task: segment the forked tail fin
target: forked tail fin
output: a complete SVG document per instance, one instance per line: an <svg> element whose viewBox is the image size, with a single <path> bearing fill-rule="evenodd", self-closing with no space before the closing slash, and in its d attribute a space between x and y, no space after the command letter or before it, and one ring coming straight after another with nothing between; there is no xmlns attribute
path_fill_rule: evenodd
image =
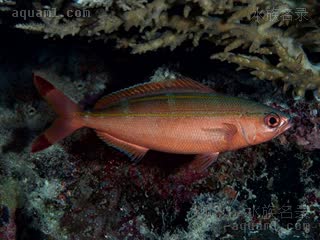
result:
<svg viewBox="0 0 320 240"><path fill-rule="evenodd" d="M79 128L84 127L80 117L78 117L78 113L81 111L80 107L61 92L57 89L50 83L41 77L36 75L33 76L35 86L42 97L51 105L54 110L58 115L58 117L48 129L35 139L32 145L31 152L37 152L42 150L61 140L66 137Z"/></svg>

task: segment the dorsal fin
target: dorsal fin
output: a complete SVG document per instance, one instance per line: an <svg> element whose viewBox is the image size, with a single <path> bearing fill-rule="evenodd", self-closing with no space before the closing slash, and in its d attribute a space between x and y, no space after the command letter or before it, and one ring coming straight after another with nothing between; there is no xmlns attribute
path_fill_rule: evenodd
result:
<svg viewBox="0 0 320 240"><path fill-rule="evenodd" d="M164 92L170 90L171 94L173 92L214 92L212 89L204 85L189 78L181 78L177 79L173 79L165 80L157 82L151 82L139 84L133 86L110 94L100 99L96 104L94 108L96 110L101 110L114 103L116 103L123 99L125 99L142 96L150 94L159 94Z"/></svg>

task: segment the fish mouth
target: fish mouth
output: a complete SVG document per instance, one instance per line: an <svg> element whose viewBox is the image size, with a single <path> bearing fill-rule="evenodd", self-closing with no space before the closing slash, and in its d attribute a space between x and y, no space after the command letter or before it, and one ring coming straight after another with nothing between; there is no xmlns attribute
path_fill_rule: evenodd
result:
<svg viewBox="0 0 320 240"><path fill-rule="evenodd" d="M284 120L282 124L278 129L276 136L278 136L282 134L293 126L293 122L292 122L291 118L288 118Z"/></svg>
<svg viewBox="0 0 320 240"><path fill-rule="evenodd" d="M283 128L282 126L281 132L284 132L291 128L293 125L292 119L290 118L288 118L288 120L287 118L283 124Z"/></svg>

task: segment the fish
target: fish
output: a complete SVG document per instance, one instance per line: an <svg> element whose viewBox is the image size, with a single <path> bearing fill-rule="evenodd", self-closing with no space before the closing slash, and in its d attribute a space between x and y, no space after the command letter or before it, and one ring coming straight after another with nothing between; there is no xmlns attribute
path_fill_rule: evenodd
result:
<svg viewBox="0 0 320 240"><path fill-rule="evenodd" d="M34 75L33 80L35 86L40 94L52 107L58 116L51 126L33 141L31 148L32 153L44 150L68 136L78 129L85 127L94 129L98 137L109 145L123 152L135 162L140 161L149 150L178 154L194 154L195 158L189 163L188 168L197 172L201 172L208 168L212 163L216 161L220 153L251 146L268 141L278 136L290 128L292 124L290 115L258 102L218 93L211 88L189 78L183 77L155 82L147 82L123 89L105 96L98 100L93 109L89 111L85 111L76 103L69 98L51 83L39 75Z"/></svg>

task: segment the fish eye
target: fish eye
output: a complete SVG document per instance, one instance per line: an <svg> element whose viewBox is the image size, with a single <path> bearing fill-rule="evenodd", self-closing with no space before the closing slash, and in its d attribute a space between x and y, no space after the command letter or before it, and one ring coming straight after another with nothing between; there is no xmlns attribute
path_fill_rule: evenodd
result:
<svg viewBox="0 0 320 240"><path fill-rule="evenodd" d="M279 127L280 122L280 118L277 114L273 113L268 114L265 118L265 123L268 127L273 128L277 127L278 125Z"/></svg>

